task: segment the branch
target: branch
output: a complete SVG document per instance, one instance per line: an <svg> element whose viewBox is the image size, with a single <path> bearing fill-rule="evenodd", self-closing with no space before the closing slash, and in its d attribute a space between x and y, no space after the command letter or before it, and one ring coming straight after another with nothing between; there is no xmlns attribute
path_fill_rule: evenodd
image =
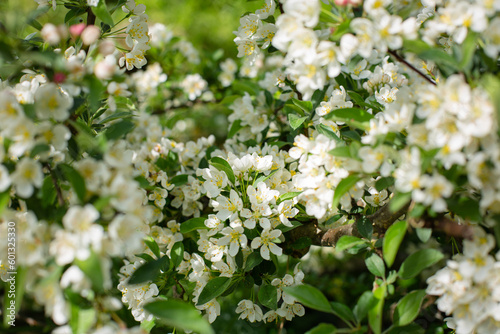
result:
<svg viewBox="0 0 500 334"><path fill-rule="evenodd" d="M64 206L65 204L64 198L62 194L61 188L59 186L56 176L50 166L51 165L47 163L45 166L49 172L51 176L51 178L55 188L58 200L58 202L60 206Z"/></svg>
<svg viewBox="0 0 500 334"><path fill-rule="evenodd" d="M400 62L404 64L423 78L430 83L434 85L437 85L436 82L427 76L418 69L404 59L400 56L394 51L392 50L388 50L388 53L398 60Z"/></svg>

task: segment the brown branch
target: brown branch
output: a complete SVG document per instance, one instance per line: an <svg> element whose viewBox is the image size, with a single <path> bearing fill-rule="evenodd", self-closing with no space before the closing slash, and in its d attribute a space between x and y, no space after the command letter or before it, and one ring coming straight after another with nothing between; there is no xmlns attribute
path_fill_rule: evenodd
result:
<svg viewBox="0 0 500 334"><path fill-rule="evenodd" d="M438 218L421 218L417 219L411 218L409 220L410 226L417 228L430 228L436 231L442 232L448 236L456 238L472 240L474 233L472 226L464 224L459 224L455 221L444 216Z"/></svg>
<svg viewBox="0 0 500 334"><path fill-rule="evenodd" d="M58 200L58 202L60 206L64 206L65 204L64 198L62 194L61 188L60 188L55 174L48 163L44 165L48 170L51 176L51 178L55 188Z"/></svg>
<svg viewBox="0 0 500 334"><path fill-rule="evenodd" d="M398 60L400 62L404 64L427 81L432 84L437 86L436 82L427 76L418 69L411 64L403 58L396 53L396 52L392 50L388 50L388 53Z"/></svg>

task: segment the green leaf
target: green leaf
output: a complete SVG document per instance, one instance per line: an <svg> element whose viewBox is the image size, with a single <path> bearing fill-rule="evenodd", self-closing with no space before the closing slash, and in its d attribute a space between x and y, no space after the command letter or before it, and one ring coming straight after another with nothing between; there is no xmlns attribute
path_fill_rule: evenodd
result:
<svg viewBox="0 0 500 334"><path fill-rule="evenodd" d="M180 174L182 175L177 175L171 178L170 183L176 186L181 186L187 183L188 181L188 175L184 174Z"/></svg>
<svg viewBox="0 0 500 334"><path fill-rule="evenodd" d="M337 207L340 201L341 197L351 189L351 188L362 178L357 175L350 175L340 181L335 190L334 194L332 207L335 208Z"/></svg>
<svg viewBox="0 0 500 334"><path fill-rule="evenodd" d="M293 114L297 115L304 116L304 113L302 109L295 105L291 104L285 104L283 108L283 110L286 115Z"/></svg>
<svg viewBox="0 0 500 334"><path fill-rule="evenodd" d="M147 262L135 270L136 271L132 274L127 283L132 285L139 284L150 281L154 281L160 273L161 270L169 267L169 259L166 255L158 259L150 262Z"/></svg>
<svg viewBox="0 0 500 334"><path fill-rule="evenodd" d="M255 267L259 265L263 260L259 253L255 252L252 252L247 258L245 263L244 270L246 272L251 270Z"/></svg>
<svg viewBox="0 0 500 334"><path fill-rule="evenodd" d="M442 68L447 70L450 74L454 71L459 71L460 69L458 62L455 58L444 51L439 49L432 48L418 53L418 56L423 59L432 61Z"/></svg>
<svg viewBox="0 0 500 334"><path fill-rule="evenodd" d="M210 159L209 164L210 164L220 171L221 171L225 172L229 180L232 184L235 184L235 178L234 173L231 167L228 162L224 159L219 157L214 157Z"/></svg>
<svg viewBox="0 0 500 334"><path fill-rule="evenodd" d="M390 211L395 212L399 210L409 203L411 199L411 193L395 193L391 200L390 201Z"/></svg>
<svg viewBox="0 0 500 334"><path fill-rule="evenodd" d="M373 253L372 253L365 259L365 263L369 271L374 275L380 277L385 277L385 267L384 262L377 254Z"/></svg>
<svg viewBox="0 0 500 334"><path fill-rule="evenodd" d="M197 305L202 305L208 302L224 293L231 283L231 278L225 277L220 276L215 278L210 279L205 286L200 294Z"/></svg>
<svg viewBox="0 0 500 334"><path fill-rule="evenodd" d="M416 290L411 292L402 298L398 303L394 312L394 325L402 326L410 324L414 319L418 316L422 302L426 294L425 290Z"/></svg>
<svg viewBox="0 0 500 334"><path fill-rule="evenodd" d="M419 39L417 40L404 40L403 43L403 50L405 50L405 52L411 52L417 54L418 54L424 51L430 50L432 47L423 41Z"/></svg>
<svg viewBox="0 0 500 334"><path fill-rule="evenodd" d="M95 252L91 252L90 256L85 260L81 260L77 259L73 262L81 269L90 280L95 291L100 292L103 290L104 277L101 265L100 258Z"/></svg>
<svg viewBox="0 0 500 334"><path fill-rule="evenodd" d="M59 167L63 173L67 181L69 181L80 201L84 203L86 192L86 187L84 178L74 168L69 165L65 164L61 164L57 166Z"/></svg>
<svg viewBox="0 0 500 334"><path fill-rule="evenodd" d="M287 192L287 193L280 195L277 201L277 205L278 204L284 201L289 200L294 198L300 194L302 193L300 192Z"/></svg>
<svg viewBox="0 0 500 334"><path fill-rule="evenodd" d="M372 238L373 230L373 225L371 221L366 217L361 217L357 222L357 227L358 231L361 235L363 237L367 239L371 239Z"/></svg>
<svg viewBox="0 0 500 334"><path fill-rule="evenodd" d="M255 178L253 182L252 181L252 186L257 186L259 183L264 182L270 178L277 172L278 172L278 169L277 169L271 173L267 175L260 175L259 177Z"/></svg>
<svg viewBox="0 0 500 334"><path fill-rule="evenodd" d="M460 61L459 64L459 68L466 71L469 71L472 65L473 58L474 54L478 47L477 42L477 34L471 31L469 31L466 38L462 44Z"/></svg>
<svg viewBox="0 0 500 334"><path fill-rule="evenodd" d="M353 313L350 308L343 304L338 302L330 302L333 311L332 311L335 315L341 319L347 324L355 322L355 317Z"/></svg>
<svg viewBox="0 0 500 334"><path fill-rule="evenodd" d="M183 261L184 257L184 246L182 242L183 241L177 241L173 246L170 253L171 261L173 268L177 268L179 264Z"/></svg>
<svg viewBox="0 0 500 334"><path fill-rule="evenodd" d="M205 224L205 220L208 218L202 217L196 217L188 220L180 224L180 232L183 234L200 229L208 229L208 228Z"/></svg>
<svg viewBox="0 0 500 334"><path fill-rule="evenodd" d="M307 115L311 113L313 107L312 102L308 101L303 101L296 99L292 98L292 102L297 106Z"/></svg>
<svg viewBox="0 0 500 334"><path fill-rule="evenodd" d="M388 188L393 185L394 185L395 181L396 180L392 177L383 177L376 181L375 186L376 190L380 192L381 191Z"/></svg>
<svg viewBox="0 0 500 334"><path fill-rule="evenodd" d="M421 242L426 243L430 238L432 234L432 229L430 228L416 228L415 231L417 235L417 236Z"/></svg>
<svg viewBox="0 0 500 334"><path fill-rule="evenodd" d="M390 226L386 232L383 242L383 256L388 268L390 268L394 262L397 253L400 245L405 235L407 229L407 225L406 221L399 221Z"/></svg>
<svg viewBox="0 0 500 334"><path fill-rule="evenodd" d="M324 87L324 89L320 90L316 90L313 94L311 98L312 107L311 110L315 109L319 106L322 101L324 101L326 91L328 88L329 87Z"/></svg>
<svg viewBox="0 0 500 334"><path fill-rule="evenodd" d="M90 7L95 16L101 20L104 23L112 27L114 24L113 20L107 8L105 0L100 0L98 6L94 7L92 6Z"/></svg>
<svg viewBox="0 0 500 334"><path fill-rule="evenodd" d="M340 237L335 246L335 247L337 251L342 251L359 245L366 244L367 246L367 242L358 237L345 235L345 236Z"/></svg>
<svg viewBox="0 0 500 334"><path fill-rule="evenodd" d="M232 124L227 136L228 139L233 137L243 126L241 124L241 120L237 120Z"/></svg>
<svg viewBox="0 0 500 334"><path fill-rule="evenodd" d="M486 73L488 74L483 75L481 80L481 84L483 88L487 91L494 106L496 110L496 116L499 126L500 124L500 94L497 92L500 92L500 79L492 74Z"/></svg>
<svg viewBox="0 0 500 334"><path fill-rule="evenodd" d="M196 332L202 334L213 334L215 333L208 322L196 308L192 305L183 301L174 299L167 300L156 300L145 305L144 309L157 317L168 325L173 327Z"/></svg>
<svg viewBox="0 0 500 334"><path fill-rule="evenodd" d="M46 144L37 144L31 151L30 153L30 157L33 158L38 155L42 153L50 151L50 146Z"/></svg>
<svg viewBox="0 0 500 334"><path fill-rule="evenodd" d="M351 158L351 152L349 146L339 146L329 151L328 153L334 156L340 157Z"/></svg>
<svg viewBox="0 0 500 334"><path fill-rule="evenodd" d="M144 239L144 241L148 247L153 253L157 258L161 258L159 257L161 256L159 247L155 240L152 238L148 238L150 239Z"/></svg>
<svg viewBox="0 0 500 334"><path fill-rule="evenodd" d="M454 198L447 201L448 207L450 211L460 216L465 219L472 220L470 221L478 222L482 221L482 217L480 211L479 202L473 199L466 197L462 197L458 198Z"/></svg>
<svg viewBox="0 0 500 334"><path fill-rule="evenodd" d="M334 325L325 323L321 323L321 324L306 332L306 334L332 334L336 333L337 329L336 328Z"/></svg>
<svg viewBox="0 0 500 334"><path fill-rule="evenodd" d="M328 114L323 117L326 119L331 119L336 121L343 122L354 127L359 128L365 130L369 128L369 122L374 116L362 109L358 108L343 108L337 109L332 111Z"/></svg>
<svg viewBox="0 0 500 334"><path fill-rule="evenodd" d="M125 112L116 112L107 117L102 120L99 121L98 124L104 124L114 120L120 119L131 118L134 116L134 113L127 111Z"/></svg>
<svg viewBox="0 0 500 334"><path fill-rule="evenodd" d="M292 248L298 250L306 248L312 245L312 240L308 237L300 237L300 238L293 242L290 246Z"/></svg>
<svg viewBox="0 0 500 334"><path fill-rule="evenodd" d="M418 275L421 271L430 266L440 261L444 256L440 251L432 249L422 249L410 255L402 264L398 273L402 279L409 279L414 277Z"/></svg>
<svg viewBox="0 0 500 334"><path fill-rule="evenodd" d="M37 196L41 201L42 206L45 207L51 206L53 205L57 195L52 177L49 175L44 178L44 180L42 186ZM1 208L0 210L0 215L1 213ZM0 197L1 199L1 194Z"/></svg>
<svg viewBox="0 0 500 334"><path fill-rule="evenodd" d="M374 296L375 302L368 312L368 316L369 324L374 334L381 334L382 325L383 311L384 302L385 300L386 287L387 286L383 285L379 287L374 291Z"/></svg>
<svg viewBox="0 0 500 334"><path fill-rule="evenodd" d="M289 115L288 113L288 118L290 125L293 130L295 130L301 126L305 121L308 117L306 116L301 117L298 115L290 113Z"/></svg>
<svg viewBox="0 0 500 334"><path fill-rule="evenodd" d="M261 286L258 293L258 299L260 303L264 306L269 308L273 310L277 310L277 287L272 285L267 284Z"/></svg>
<svg viewBox="0 0 500 334"><path fill-rule="evenodd" d="M370 309L375 305L376 301L376 300L373 295L373 292L369 291L365 291L358 300L358 301L356 305L353 310L355 316L358 322L362 322L367 315L369 310Z"/></svg>
<svg viewBox="0 0 500 334"><path fill-rule="evenodd" d="M304 284L291 287L282 287L283 291L295 298L299 302L308 307L316 310L328 313L334 313L331 306L327 299L320 290L310 285Z"/></svg>
<svg viewBox="0 0 500 334"><path fill-rule="evenodd" d="M135 125L134 123L128 120L125 120L118 122L111 125L106 128L105 135L108 140L115 140L120 138L131 132Z"/></svg>
<svg viewBox="0 0 500 334"><path fill-rule="evenodd" d="M332 128L329 127L324 124L318 124L314 126L318 132L319 133L324 135L331 139L336 141L337 142L341 142L341 140L335 133Z"/></svg>

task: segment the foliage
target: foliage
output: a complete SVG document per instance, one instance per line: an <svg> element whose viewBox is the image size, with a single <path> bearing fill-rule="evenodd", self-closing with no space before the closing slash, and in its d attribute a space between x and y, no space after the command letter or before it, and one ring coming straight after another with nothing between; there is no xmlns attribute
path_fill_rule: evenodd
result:
<svg viewBox="0 0 500 334"><path fill-rule="evenodd" d="M0 259L4 330L49 333L159 333L168 330L205 333L443 333L446 328L461 333L494 333L499 331L500 224L498 211L500 150L498 137L500 22L497 3L471 0L435 1L405 4L401 1L261 0L250 13L241 13L234 43L239 59L224 58L224 47L211 40L198 48L170 27L152 22L147 10L162 8L159 2L140 4L132 0L34 0L39 6L22 21L8 17L9 7L1 4L0 65L0 226L2 237ZM210 13L191 7L188 17L197 28Z"/></svg>

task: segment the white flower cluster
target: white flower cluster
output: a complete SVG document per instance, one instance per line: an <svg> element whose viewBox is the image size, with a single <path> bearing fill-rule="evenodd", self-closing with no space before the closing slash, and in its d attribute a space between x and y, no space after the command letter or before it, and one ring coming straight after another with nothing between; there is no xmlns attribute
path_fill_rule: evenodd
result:
<svg viewBox="0 0 500 334"><path fill-rule="evenodd" d="M463 252L447 262L447 266L439 271L427 280L427 294L439 296L437 303L438 309L451 317L445 319L449 328L455 329L456 334L485 333L483 334L498 333L500 324L500 254L496 254L496 258L490 255L491 250L495 247L494 235L486 234L482 228L476 227L474 236L472 240L463 240Z"/></svg>
<svg viewBox="0 0 500 334"><path fill-rule="evenodd" d="M240 20L240 27L233 33L237 36L234 40L238 47L238 57L247 56L252 66L256 59L261 53L261 48L265 49L270 45L275 35L276 27L274 24L263 21L275 13L275 4L274 0L266 0L264 8L258 10L253 14L244 15Z"/></svg>
<svg viewBox="0 0 500 334"><path fill-rule="evenodd" d="M146 6L143 4L136 5L135 0L127 0L126 4L121 8L124 12L130 15L129 22L130 22L126 28L127 35L125 41L128 47L133 49L118 60L121 67L125 66L127 70L131 70L134 68L142 68L147 62L145 56L145 52L151 48L148 44L150 39L149 34L148 19L148 15L145 14Z"/></svg>

